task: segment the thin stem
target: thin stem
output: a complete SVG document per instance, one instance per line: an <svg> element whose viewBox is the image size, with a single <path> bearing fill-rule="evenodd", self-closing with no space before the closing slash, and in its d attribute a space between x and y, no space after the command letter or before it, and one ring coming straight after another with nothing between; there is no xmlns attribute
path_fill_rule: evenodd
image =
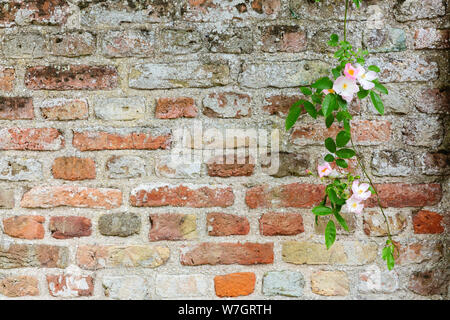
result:
<svg viewBox="0 0 450 320"><path fill-rule="evenodd" d="M348 10L349 0L346 0L345 4L345 8L344 25L344 41L346 41L347 30L346 25L347 27L347 16Z"/></svg>
<svg viewBox="0 0 450 320"><path fill-rule="evenodd" d="M355 151L358 164L366 177L369 181L369 182L373 189L377 198L378 205L384 218L387 228L388 239L392 242L391 233L390 234L390 229L387 217L382 207L381 202L378 191L377 190L372 180L368 174L364 165L360 159L359 154L353 142L353 140L351 137L351 142L352 146Z"/></svg>

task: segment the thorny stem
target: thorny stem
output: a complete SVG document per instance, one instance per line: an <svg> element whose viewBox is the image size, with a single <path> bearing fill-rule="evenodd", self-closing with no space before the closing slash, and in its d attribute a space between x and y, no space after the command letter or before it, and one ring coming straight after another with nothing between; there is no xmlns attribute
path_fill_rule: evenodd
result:
<svg viewBox="0 0 450 320"><path fill-rule="evenodd" d="M359 166L368 180L374 191L377 198L378 205L384 218L387 228L388 239L392 242L392 240L388 220L382 207L379 195L377 190L372 180L368 174L364 165L360 159L359 153L356 148L353 142L353 140L351 137L351 141L352 147L355 151L356 155L356 159L358 163Z"/></svg>

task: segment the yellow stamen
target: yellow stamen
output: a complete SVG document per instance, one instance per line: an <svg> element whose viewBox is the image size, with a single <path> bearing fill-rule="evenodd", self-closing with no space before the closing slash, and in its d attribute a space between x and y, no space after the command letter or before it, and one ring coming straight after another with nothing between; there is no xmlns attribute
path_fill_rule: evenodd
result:
<svg viewBox="0 0 450 320"><path fill-rule="evenodd" d="M354 208L358 207L357 206L357 203L353 203L352 206Z"/></svg>
<svg viewBox="0 0 450 320"><path fill-rule="evenodd" d="M348 69L348 73L353 76L354 74L354 70L350 69L349 71Z"/></svg>
<svg viewBox="0 0 450 320"><path fill-rule="evenodd" d="M348 86L345 82L343 85L343 89L347 89Z"/></svg>

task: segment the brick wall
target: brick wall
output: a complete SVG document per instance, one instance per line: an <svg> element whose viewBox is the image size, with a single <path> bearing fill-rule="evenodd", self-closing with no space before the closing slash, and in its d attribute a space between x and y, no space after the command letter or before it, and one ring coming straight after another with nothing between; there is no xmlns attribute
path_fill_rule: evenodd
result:
<svg viewBox="0 0 450 320"><path fill-rule="evenodd" d="M260 299L321 299L325 298L448 299L449 163L449 2L441 0L363 1L363 8L351 12L349 29L353 43L371 50L370 60L382 67L381 78L391 92L385 99L386 115L378 116L370 104L352 104L354 136L380 191L382 203L388 213L399 254L394 272L387 272L380 253L387 233L372 198L362 215L345 214L350 232L339 230L333 249L325 250L323 235L326 219L315 226L311 209L320 199L324 188L319 181L306 175L305 169L313 170L324 154L323 138L338 131L303 117L290 132L284 132L284 118L291 104L301 96L298 87L322 75L333 60L326 45L327 36L342 27L342 1L329 0L320 5L308 0L148 0L144 1L72 0L1 0L0 7L0 299L20 297L47 299L71 298L120 299L206 298L233 297ZM174 130L201 122L205 128L280 129L280 168L268 174L265 163L223 164L218 161L203 161L182 168L168 160L173 146ZM198 151L219 148L206 138L198 146L186 145Z"/></svg>

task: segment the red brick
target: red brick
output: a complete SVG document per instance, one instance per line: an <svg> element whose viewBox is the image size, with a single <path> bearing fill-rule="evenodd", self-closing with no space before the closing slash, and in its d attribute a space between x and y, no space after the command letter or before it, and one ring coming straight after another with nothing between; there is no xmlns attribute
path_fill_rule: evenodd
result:
<svg viewBox="0 0 450 320"><path fill-rule="evenodd" d="M34 117L33 102L32 98L24 97L0 97L0 119L12 120L21 119L33 119Z"/></svg>
<svg viewBox="0 0 450 320"><path fill-rule="evenodd" d="M20 19L25 20L31 23L36 24L60 25L66 22L69 13L69 6L66 0L29 0L25 1L11 0L0 4L0 26L7 27L14 26L17 15L20 13Z"/></svg>
<svg viewBox="0 0 450 320"><path fill-rule="evenodd" d="M437 88L431 88L423 90L418 98L418 102L416 105L418 110L422 112L431 114L436 113L446 113L450 112L450 87L445 87L441 89Z"/></svg>
<svg viewBox="0 0 450 320"><path fill-rule="evenodd" d="M211 176L223 177L240 176L250 176L253 174L255 166L251 161L250 157L243 157L239 158L235 155L233 163L227 163L228 161L226 155L222 157L217 157L208 161L207 165L208 175Z"/></svg>
<svg viewBox="0 0 450 320"><path fill-rule="evenodd" d="M12 217L3 219L3 227L4 233L12 237L26 239L30 240L35 239L43 239L45 233L43 223L45 222L45 218L42 216L16 216Z"/></svg>
<svg viewBox="0 0 450 320"><path fill-rule="evenodd" d="M444 232L444 228L442 225L443 216L436 212L425 210L421 210L415 214L414 213L413 219L414 233L419 234L438 234Z"/></svg>
<svg viewBox="0 0 450 320"><path fill-rule="evenodd" d="M66 274L59 275L47 275L46 277L50 294L55 297L71 297L92 296L94 288L94 281L91 276L87 276Z"/></svg>
<svg viewBox="0 0 450 320"><path fill-rule="evenodd" d="M90 236L92 232L91 228L92 224L90 219L84 217L72 216L58 216L56 217L51 217L49 227L53 238L58 239L68 239L77 237L81 237Z"/></svg>
<svg viewBox="0 0 450 320"><path fill-rule="evenodd" d="M59 150L64 147L65 143L64 137L58 129L50 128L5 128L0 130L0 150L20 150L43 151L52 151Z"/></svg>
<svg viewBox="0 0 450 320"><path fill-rule="evenodd" d="M88 104L86 100L76 99L57 99L53 100L45 101L40 108L43 118L50 120L80 120L88 118Z"/></svg>
<svg viewBox="0 0 450 320"><path fill-rule="evenodd" d="M260 14L264 14L263 13L268 15L275 14L280 11L281 4L280 0L253 0L251 3L251 8L255 11Z"/></svg>
<svg viewBox="0 0 450 320"><path fill-rule="evenodd" d="M427 29L420 29L415 31L414 40L415 40L414 45L416 49L446 49L450 48L450 30L439 30L431 28Z"/></svg>
<svg viewBox="0 0 450 320"><path fill-rule="evenodd" d="M14 68L4 67L0 66L0 90L3 91L8 92L13 90L15 77L15 72Z"/></svg>
<svg viewBox="0 0 450 320"><path fill-rule="evenodd" d="M176 98L160 98L157 100L155 114L156 118L163 119L188 118L194 118L198 115L198 110L196 106L193 98L185 97L178 97Z"/></svg>
<svg viewBox="0 0 450 320"><path fill-rule="evenodd" d="M355 120L351 122L351 129L353 140L359 143L377 143L390 141L391 131L391 124L389 121L367 120ZM310 142L321 142L329 137L335 137L343 128L335 124L327 129L324 125L312 124L302 124L297 126L296 126L291 134L290 139L294 144L300 144L298 145L306 144Z"/></svg>
<svg viewBox="0 0 450 320"><path fill-rule="evenodd" d="M123 31L111 31L104 35L102 42L102 53L108 57L119 57L148 56L152 55L154 48L154 35L152 31L144 30L125 30Z"/></svg>
<svg viewBox="0 0 450 320"><path fill-rule="evenodd" d="M251 188L247 190L245 199L246 203L251 209L260 208L292 207L303 208L309 208L318 204L323 198L325 189L323 185L309 184L293 183L291 184L281 185L273 187L269 187L268 185L262 185Z"/></svg>
<svg viewBox="0 0 450 320"><path fill-rule="evenodd" d="M273 243L252 243L248 242L246 243L202 243L188 247L182 248L180 259L182 265L196 266L201 265L214 265L221 264L225 265L234 264L248 265L259 264L272 264L274 259Z"/></svg>
<svg viewBox="0 0 450 320"><path fill-rule="evenodd" d="M28 89L37 90L104 90L116 88L118 85L119 76L115 67L107 66L72 65L64 66L37 66L27 68L25 76L25 84Z"/></svg>
<svg viewBox="0 0 450 320"><path fill-rule="evenodd" d="M298 26L282 26L276 25L274 26L264 27L261 32L262 32L262 51L269 52L289 52L294 53L303 51L307 49L307 37L305 32L301 30Z"/></svg>
<svg viewBox="0 0 450 320"><path fill-rule="evenodd" d="M122 203L122 193L119 189L101 188L92 188L69 185L64 185L62 186L38 186L33 188L25 193L21 201L21 207L28 208L52 208L62 206L85 208L93 208L110 209L120 207Z"/></svg>
<svg viewBox="0 0 450 320"><path fill-rule="evenodd" d="M95 53L96 45L96 37L88 32L76 31L74 32L67 32L52 36L49 43L49 49L52 55L70 57L74 57L90 55Z"/></svg>
<svg viewBox="0 0 450 320"><path fill-rule="evenodd" d="M395 242L396 249L395 256L396 264L401 265L417 264L428 261L429 262L438 262L442 258L443 252L443 247L442 243L438 242L415 242L402 244Z"/></svg>
<svg viewBox="0 0 450 320"><path fill-rule="evenodd" d="M410 277L409 282L408 289L415 293L423 296L440 295L446 295L448 288L449 278L448 273L443 270L435 269L437 270L430 270L413 272Z"/></svg>
<svg viewBox="0 0 450 320"><path fill-rule="evenodd" d="M213 236L218 236L241 235L247 235L250 230L250 226L247 218L235 215L223 213L218 213L208 213L206 219L207 221L208 235Z"/></svg>
<svg viewBox="0 0 450 320"><path fill-rule="evenodd" d="M159 135L158 133L153 134L149 132L139 132L139 131L128 133L112 133L104 131L83 131L81 132L74 132L73 139L73 146L82 151L105 150L123 150L130 149L145 150L166 149L170 147L171 139L171 134L163 134Z"/></svg>
<svg viewBox="0 0 450 320"><path fill-rule="evenodd" d="M292 105L299 100L303 98L303 96L297 95L285 96L287 95L273 95L265 98L266 103L263 107L264 111L265 111L272 115L276 115L283 116L287 115ZM302 113L306 112L302 107Z"/></svg>
<svg viewBox="0 0 450 320"><path fill-rule="evenodd" d="M39 288L38 279L34 277L30 276L11 276L1 279L0 277L0 294L9 297L14 297L35 296L39 296Z"/></svg>
<svg viewBox="0 0 450 320"><path fill-rule="evenodd" d="M225 275L219 275L214 278L215 292L218 297L232 297L245 296L249 295L254 292L255 285L256 281L256 277L254 273L250 272L242 272L238 273L234 273Z"/></svg>
<svg viewBox="0 0 450 320"><path fill-rule="evenodd" d="M130 205L138 207L157 207L164 206L187 207L193 207L197 208L208 207L227 207L233 205L235 196L231 187L222 188L222 187L213 188L204 186L196 188L183 185L174 186L168 185L161 186L143 185L132 190L130 197Z"/></svg>
<svg viewBox="0 0 450 320"><path fill-rule="evenodd" d="M287 235L295 235L304 232L303 220L301 214L293 213L264 213L259 220L260 232L261 234L266 236Z"/></svg>
<svg viewBox="0 0 450 320"><path fill-rule="evenodd" d="M167 214L150 214L149 218L151 226L149 234L149 241L174 240L185 240L192 239L197 237L196 216L192 214L190 215L182 214L171 213Z"/></svg>
<svg viewBox="0 0 450 320"><path fill-rule="evenodd" d="M52 173L54 178L74 181L75 180L96 179L96 174L95 163L93 159L89 158L67 157L59 157L54 160L52 167Z"/></svg>
<svg viewBox="0 0 450 320"><path fill-rule="evenodd" d="M68 266L69 256L69 251L67 247L47 245L40 245L18 244L14 243L5 246L0 243L0 255L3 259L0 259L0 269L23 268L31 267L50 268L65 268Z"/></svg>
<svg viewBox="0 0 450 320"><path fill-rule="evenodd" d="M390 184L375 185L380 196L381 205L384 207L394 207L398 208L407 207L416 207L431 206L439 203L442 197L442 189L440 184L433 183L429 184L413 184L394 183ZM374 195L365 202L365 206L370 207L374 207L378 205L375 195Z"/></svg>

